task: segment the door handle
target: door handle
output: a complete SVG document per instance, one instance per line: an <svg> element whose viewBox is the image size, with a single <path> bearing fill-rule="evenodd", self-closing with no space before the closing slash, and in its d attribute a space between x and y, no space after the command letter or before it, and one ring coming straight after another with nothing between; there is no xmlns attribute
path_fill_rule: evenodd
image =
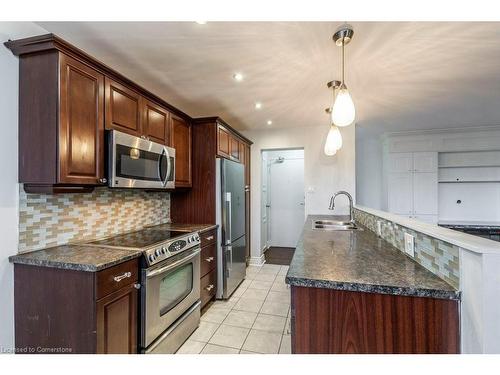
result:
<svg viewBox="0 0 500 375"><path fill-rule="evenodd" d="M116 276L113 278L115 282L119 282L124 279L127 278L131 277L132 275L132 273L130 272L126 272L121 275L117 276Z"/></svg>
<svg viewBox="0 0 500 375"><path fill-rule="evenodd" d="M226 196L226 208L227 212L226 219L226 226L227 230L225 242L226 242L226 246L231 244L232 232L231 221L232 217L231 206L231 193L227 191Z"/></svg>

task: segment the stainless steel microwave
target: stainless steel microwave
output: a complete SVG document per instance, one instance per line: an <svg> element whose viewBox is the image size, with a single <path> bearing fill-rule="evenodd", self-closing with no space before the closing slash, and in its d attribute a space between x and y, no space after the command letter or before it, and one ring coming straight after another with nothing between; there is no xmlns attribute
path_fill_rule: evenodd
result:
<svg viewBox="0 0 500 375"><path fill-rule="evenodd" d="M138 137L114 130L109 132L109 186L113 188L138 188L161 189L170 189L175 187L175 149L149 140L145 138Z"/></svg>

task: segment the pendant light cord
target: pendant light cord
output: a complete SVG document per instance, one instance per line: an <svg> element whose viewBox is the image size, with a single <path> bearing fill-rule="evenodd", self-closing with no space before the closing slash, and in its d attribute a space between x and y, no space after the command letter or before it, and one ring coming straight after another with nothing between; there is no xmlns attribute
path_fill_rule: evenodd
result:
<svg viewBox="0 0 500 375"><path fill-rule="evenodd" d="M344 70L345 60L345 50L344 52L345 46L345 38L342 38L342 72L341 77L342 75L342 81L341 86L345 85L344 84Z"/></svg>

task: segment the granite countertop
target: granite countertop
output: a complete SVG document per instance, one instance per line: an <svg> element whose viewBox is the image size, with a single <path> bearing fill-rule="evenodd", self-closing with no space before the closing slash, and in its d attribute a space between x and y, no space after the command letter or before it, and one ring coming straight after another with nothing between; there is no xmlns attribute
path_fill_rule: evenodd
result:
<svg viewBox="0 0 500 375"><path fill-rule="evenodd" d="M468 229L482 229L487 230L491 229L495 230L496 229L500 229L500 222L490 221L448 221L439 221L439 226L450 228L454 228L461 229L459 228Z"/></svg>
<svg viewBox="0 0 500 375"><path fill-rule="evenodd" d="M9 257L9 261L13 263L20 264L39 266L91 272L96 272L131 259L141 257L142 251L134 250L111 249L109 248L79 245L62 245L54 247L22 254L20 254Z"/></svg>
<svg viewBox="0 0 500 375"><path fill-rule="evenodd" d="M346 216L315 215L308 217L286 277L286 283L296 286L322 288L386 294L449 299L460 299L460 293L451 286L365 227L357 224L363 230L341 231L325 231L312 229L312 223L314 219L322 219L345 220Z"/></svg>
<svg viewBox="0 0 500 375"><path fill-rule="evenodd" d="M142 255L142 250L136 249L123 249L115 247L104 247L93 245L89 245L83 243L68 244L16 255L9 257L9 261L13 263L74 270L92 272L96 272L131 259L137 258ZM217 225L209 224L181 224L167 223L146 228L150 229L167 230L186 232L198 232L202 233L209 230L217 228ZM138 231L128 232L133 233Z"/></svg>
<svg viewBox="0 0 500 375"><path fill-rule="evenodd" d="M147 227L149 228L162 229L175 231L196 232L202 233L216 228L219 226L216 224L191 224L169 223L163 224Z"/></svg>

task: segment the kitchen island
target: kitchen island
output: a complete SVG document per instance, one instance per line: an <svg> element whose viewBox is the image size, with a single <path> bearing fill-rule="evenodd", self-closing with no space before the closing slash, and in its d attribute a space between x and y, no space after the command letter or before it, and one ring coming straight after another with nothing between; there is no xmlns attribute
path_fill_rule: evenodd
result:
<svg viewBox="0 0 500 375"><path fill-rule="evenodd" d="M456 353L460 352L459 337L459 310L460 292L366 228L358 224L359 230L331 231L312 229L314 219L346 220L340 216L308 216L286 278L286 283L291 286L292 353Z"/></svg>

